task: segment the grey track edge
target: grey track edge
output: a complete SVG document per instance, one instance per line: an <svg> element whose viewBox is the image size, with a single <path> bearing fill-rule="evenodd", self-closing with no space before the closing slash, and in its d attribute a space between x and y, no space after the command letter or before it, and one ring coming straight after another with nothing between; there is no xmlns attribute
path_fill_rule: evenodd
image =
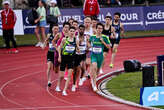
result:
<svg viewBox="0 0 164 110"><path fill-rule="evenodd" d="M100 81L99 85L98 83L98 87L99 91L96 92L97 94L111 100L124 104L127 104L128 105L137 107L142 108L153 110L164 110L164 109L157 108L153 107L149 107L143 106L139 104L125 100L115 96L108 91L106 90L104 90L101 88L107 85L105 84L115 76L115 73L121 72L119 73L124 72L124 69L123 68L115 71L113 71L108 73L97 78L97 81ZM152 62L145 63L142 65L151 65L156 64L156 61ZM103 80L102 79L110 75L111 75L113 76L107 78Z"/></svg>

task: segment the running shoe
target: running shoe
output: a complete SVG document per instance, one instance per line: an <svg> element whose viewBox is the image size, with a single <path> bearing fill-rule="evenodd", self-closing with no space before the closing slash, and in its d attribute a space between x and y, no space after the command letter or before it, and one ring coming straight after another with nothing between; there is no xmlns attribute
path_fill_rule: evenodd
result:
<svg viewBox="0 0 164 110"><path fill-rule="evenodd" d="M51 85L51 82L48 82L48 87L51 87L52 83Z"/></svg>
<svg viewBox="0 0 164 110"><path fill-rule="evenodd" d="M7 52L5 53L12 53L11 49L7 49Z"/></svg>
<svg viewBox="0 0 164 110"><path fill-rule="evenodd" d="M18 53L19 51L15 48L14 48L10 51L13 53Z"/></svg>
<svg viewBox="0 0 164 110"><path fill-rule="evenodd" d="M63 90L62 94L63 96L67 96L68 95L65 90L64 92Z"/></svg>
<svg viewBox="0 0 164 110"><path fill-rule="evenodd" d="M92 88L94 88L94 84L92 78L91 80L91 84Z"/></svg>
<svg viewBox="0 0 164 110"><path fill-rule="evenodd" d="M73 85L72 88L72 92L75 92L76 90L76 85Z"/></svg>
<svg viewBox="0 0 164 110"><path fill-rule="evenodd" d="M41 46L41 44L43 43L39 42L34 46L37 47Z"/></svg>
<svg viewBox="0 0 164 110"><path fill-rule="evenodd" d="M79 81L79 86L82 86L83 85L83 81L81 77Z"/></svg>
<svg viewBox="0 0 164 110"><path fill-rule="evenodd" d="M55 91L60 92L61 91L59 87L57 86L55 90Z"/></svg>
<svg viewBox="0 0 164 110"><path fill-rule="evenodd" d="M104 73L102 69L101 67L99 73L102 74Z"/></svg>
<svg viewBox="0 0 164 110"><path fill-rule="evenodd" d="M114 65L112 63L109 65L111 69L112 67L113 69Z"/></svg>
<svg viewBox="0 0 164 110"><path fill-rule="evenodd" d="M83 82L86 81L86 77L83 77L82 80Z"/></svg>
<svg viewBox="0 0 164 110"><path fill-rule="evenodd" d="M46 46L42 43L41 42L40 46L43 50L45 47Z"/></svg>
<svg viewBox="0 0 164 110"><path fill-rule="evenodd" d="M95 85L93 88L93 91L98 91L97 87Z"/></svg>

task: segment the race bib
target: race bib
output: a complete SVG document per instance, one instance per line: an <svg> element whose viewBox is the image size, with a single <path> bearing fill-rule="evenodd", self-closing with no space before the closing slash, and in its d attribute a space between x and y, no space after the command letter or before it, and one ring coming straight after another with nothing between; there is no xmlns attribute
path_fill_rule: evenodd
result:
<svg viewBox="0 0 164 110"><path fill-rule="evenodd" d="M51 50L55 50L55 49L52 43L49 43L49 49Z"/></svg>
<svg viewBox="0 0 164 110"><path fill-rule="evenodd" d="M86 47L84 46L79 46L79 50L81 51L85 51L86 49Z"/></svg>
<svg viewBox="0 0 164 110"><path fill-rule="evenodd" d="M118 39L119 35L120 34L116 33L116 39Z"/></svg>
<svg viewBox="0 0 164 110"><path fill-rule="evenodd" d="M75 51L75 47L73 46L66 46L65 48L66 52L71 53L73 53Z"/></svg>
<svg viewBox="0 0 164 110"><path fill-rule="evenodd" d="M100 47L93 47L92 49L93 53L98 54L102 53L102 48Z"/></svg>
<svg viewBox="0 0 164 110"><path fill-rule="evenodd" d="M80 50L79 54L85 54L86 50L86 47L84 46L79 46L79 50Z"/></svg>

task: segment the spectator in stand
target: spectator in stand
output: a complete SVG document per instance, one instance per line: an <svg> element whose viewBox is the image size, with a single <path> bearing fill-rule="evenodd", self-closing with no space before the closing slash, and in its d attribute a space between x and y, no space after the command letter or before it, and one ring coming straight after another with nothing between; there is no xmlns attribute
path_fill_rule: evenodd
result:
<svg viewBox="0 0 164 110"><path fill-rule="evenodd" d="M83 12L85 16L92 16L97 17L98 13L99 15L100 9L100 8L97 0L85 0L83 8Z"/></svg>
<svg viewBox="0 0 164 110"><path fill-rule="evenodd" d="M42 49L44 46L43 42L44 42L46 38L45 29L46 24L47 26L46 21L46 8L43 6L45 6L45 2L41 0L38 2L38 4L39 6L36 11L37 11L37 12L39 16L39 18L35 20L35 23L37 23L37 25L35 29L35 32L38 42L36 45L36 47L39 47L39 45ZM40 39L39 30L41 30L42 40Z"/></svg>
<svg viewBox="0 0 164 110"><path fill-rule="evenodd" d="M1 4L3 4L4 9L1 13L2 28L3 32L3 37L4 37L7 50L7 53L12 53L10 52L14 53L18 53L16 42L14 38L14 28L16 21L16 16L14 12L10 7L10 3L9 1L5 1ZM10 42L11 40L14 47L13 49L10 49Z"/></svg>
<svg viewBox="0 0 164 110"><path fill-rule="evenodd" d="M38 1L40 0L28 0L29 6L29 7L36 8L38 7Z"/></svg>
<svg viewBox="0 0 164 110"><path fill-rule="evenodd" d="M15 8L20 9L24 9L28 8L28 0L15 0Z"/></svg>
<svg viewBox="0 0 164 110"><path fill-rule="evenodd" d="M56 17L57 17L57 20L60 15L61 17L61 15L60 11L57 5L57 1L55 0L51 0L50 4L51 2L50 11L50 15L52 15ZM50 24L50 28L49 32L52 33L52 28L54 25L55 24Z"/></svg>

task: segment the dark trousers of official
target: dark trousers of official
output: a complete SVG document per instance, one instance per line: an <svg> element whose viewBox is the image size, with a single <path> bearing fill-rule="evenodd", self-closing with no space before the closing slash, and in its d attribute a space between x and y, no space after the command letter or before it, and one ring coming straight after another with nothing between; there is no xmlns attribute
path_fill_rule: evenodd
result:
<svg viewBox="0 0 164 110"><path fill-rule="evenodd" d="M14 48L17 48L16 42L14 38L14 30L12 29L6 29L8 30L3 30L3 37L5 40L6 48L9 49L10 47L10 40L12 43Z"/></svg>

